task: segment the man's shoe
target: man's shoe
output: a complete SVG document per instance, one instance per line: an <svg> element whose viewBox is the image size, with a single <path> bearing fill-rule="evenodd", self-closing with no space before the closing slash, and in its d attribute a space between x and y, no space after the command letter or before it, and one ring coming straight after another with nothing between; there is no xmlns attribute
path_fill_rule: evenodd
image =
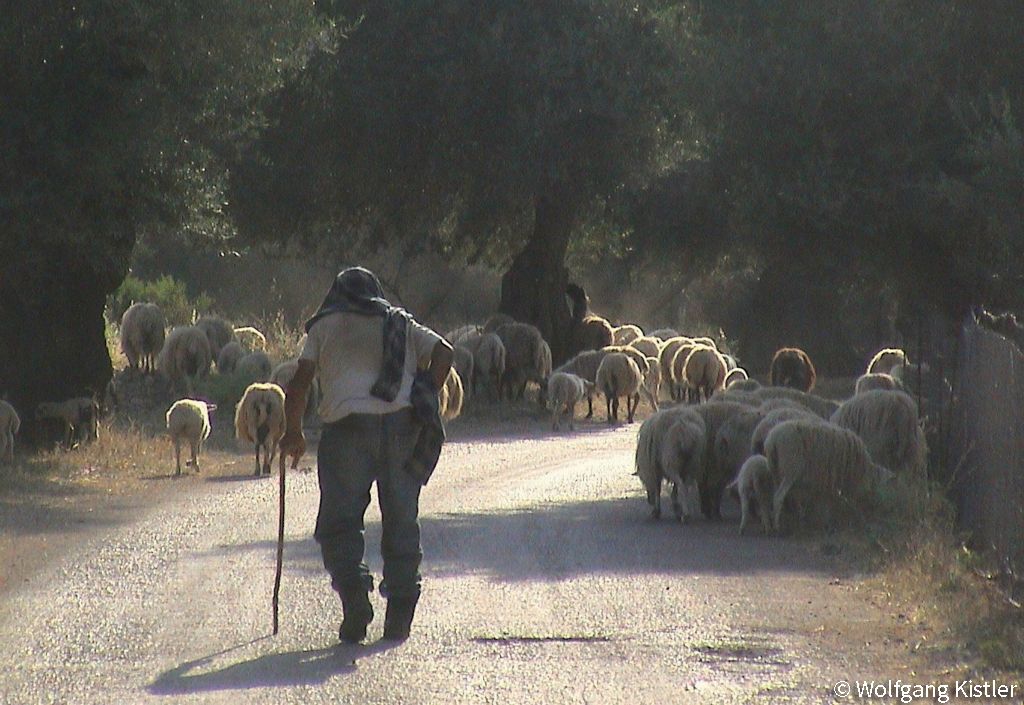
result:
<svg viewBox="0 0 1024 705"><path fill-rule="evenodd" d="M409 638L418 598L401 598L393 597L388 600L385 621L383 639L390 641L403 641Z"/></svg>
<svg viewBox="0 0 1024 705"><path fill-rule="evenodd" d="M374 613L366 590L362 589L346 590L341 593L344 616L339 632L339 639L343 642L354 644L361 642L366 636L368 626L373 619Z"/></svg>

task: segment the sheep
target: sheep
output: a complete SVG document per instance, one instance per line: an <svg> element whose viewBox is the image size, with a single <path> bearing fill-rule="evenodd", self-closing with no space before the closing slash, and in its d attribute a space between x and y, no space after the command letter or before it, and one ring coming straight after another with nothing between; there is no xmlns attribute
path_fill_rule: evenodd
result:
<svg viewBox="0 0 1024 705"><path fill-rule="evenodd" d="M613 345L626 345L635 340L644 337L643 330L638 326L631 324L624 324L624 325L613 328Z"/></svg>
<svg viewBox="0 0 1024 705"><path fill-rule="evenodd" d="M784 398L797 403L813 411L824 419L828 419L840 407L837 402L795 389L784 387L761 387L753 392L762 402L772 399Z"/></svg>
<svg viewBox="0 0 1024 705"><path fill-rule="evenodd" d="M209 340L202 330L193 326L181 326L173 329L168 335L157 361L157 365L175 388L184 388L189 395L193 394L195 381L200 377L204 377L208 374L212 358Z"/></svg>
<svg viewBox="0 0 1024 705"><path fill-rule="evenodd" d="M193 325L205 335L209 343L210 353L212 359L217 359L222 348L229 342L234 339L234 330L230 324L221 318L213 316L205 316L196 321Z"/></svg>
<svg viewBox="0 0 1024 705"><path fill-rule="evenodd" d="M756 453L745 460L735 480L729 485L729 489L735 490L738 495L741 507L740 535L745 535L750 516L755 510L761 521L765 535L772 532L772 507L775 488L767 458Z"/></svg>
<svg viewBox="0 0 1024 705"><path fill-rule="evenodd" d="M661 369L662 380L668 382L670 389L670 397L674 400L678 400L678 390L674 383L673 370L673 364L675 356L679 349L684 345L692 344L692 339L681 336L676 336L665 341L660 348L658 356Z"/></svg>
<svg viewBox="0 0 1024 705"><path fill-rule="evenodd" d="M897 474L924 475L927 461L927 444L919 419L917 405L909 395L901 391L881 390L871 390L857 395L843 403L830 419L833 424L855 432L864 442L873 460Z"/></svg>
<svg viewBox="0 0 1024 705"><path fill-rule="evenodd" d="M622 352L609 352L598 366L596 385L606 398L607 418L608 424L618 420L619 398L626 397L627 421L632 424L640 396L639 391L643 382L643 377L639 368L632 358Z"/></svg>
<svg viewBox="0 0 1024 705"><path fill-rule="evenodd" d="M707 495L707 504L715 517L720 516L720 507L722 495L728 484L735 479L745 461L751 454L751 441L754 430L764 418L764 412L758 409L746 409L734 413L722 424L715 435L711 449L713 456L708 466L709 471L705 476L701 490L702 496Z"/></svg>
<svg viewBox="0 0 1024 705"><path fill-rule="evenodd" d="M695 344L706 346L711 348L717 350L718 348L716 341L712 338L708 337L693 337L692 339Z"/></svg>
<svg viewBox="0 0 1024 705"><path fill-rule="evenodd" d="M552 430L559 430L563 416L568 416L570 430L574 430L575 406L583 397L593 393L594 383L568 372L553 372L548 381L548 393L547 398L552 410Z"/></svg>
<svg viewBox="0 0 1024 705"><path fill-rule="evenodd" d="M479 336L483 333L483 327L473 324L468 324L452 330L445 334L445 338L454 346L461 344L467 339Z"/></svg>
<svg viewBox="0 0 1024 705"><path fill-rule="evenodd" d="M654 411L658 411L661 380L661 368L658 359L654 357L647 357L646 360L648 366L648 370L644 377L643 386L641 392L648 401Z"/></svg>
<svg viewBox="0 0 1024 705"><path fill-rule="evenodd" d="M672 361L671 370L671 376L674 389L673 400L687 400L691 399L690 390L686 382L686 362L693 351L699 347L696 343L685 343L678 347Z"/></svg>
<svg viewBox="0 0 1024 705"><path fill-rule="evenodd" d="M650 336L646 336L630 341L629 346L641 352L647 357L659 357L662 345L660 341Z"/></svg>
<svg viewBox="0 0 1024 705"><path fill-rule="evenodd" d="M461 413L464 399L464 388L462 380L456 369L452 366L449 370L444 383L439 391L439 407L441 417L446 420L451 420L458 417Z"/></svg>
<svg viewBox="0 0 1024 705"><path fill-rule="evenodd" d="M0 461L9 465L13 464L14 455L15 435L19 432L21 423L20 418L13 406L5 400L0 399Z"/></svg>
<svg viewBox="0 0 1024 705"><path fill-rule="evenodd" d="M761 399L752 392L744 391L731 388L717 390L711 397L711 401L722 401L735 402L743 404L753 408L759 407L762 403Z"/></svg>
<svg viewBox="0 0 1024 705"><path fill-rule="evenodd" d="M649 366L648 357L638 350L629 346L622 346L610 345L600 349L607 353L616 352L624 354L631 358L637 365L641 372L645 377L649 370Z"/></svg>
<svg viewBox="0 0 1024 705"><path fill-rule="evenodd" d="M36 409L36 419L56 419L62 421L64 425L64 447L71 449L77 442L98 441L99 433L98 423L99 419L99 406L95 399L88 397L76 397L60 402L41 402Z"/></svg>
<svg viewBox="0 0 1024 705"><path fill-rule="evenodd" d="M474 356L472 352L466 348L455 344L453 365L464 385L464 396L469 397L472 390L472 383L474 371Z"/></svg>
<svg viewBox="0 0 1024 705"><path fill-rule="evenodd" d="M284 406L285 402L285 393L278 384L257 382L249 385L237 405L235 415L236 438L255 444L255 476L259 476L261 472L260 451L263 450L262 474L270 475L271 465L277 450L277 446L285 431L286 423Z"/></svg>
<svg viewBox="0 0 1024 705"><path fill-rule="evenodd" d="M739 365L736 359L732 354L722 353L722 358L726 365L727 373L731 372L737 369L739 369ZM747 374L743 370L744 374L743 379L747 378Z"/></svg>
<svg viewBox="0 0 1024 705"><path fill-rule="evenodd" d="M596 388L597 372L601 362L608 353L602 349L581 352L555 370L555 372L567 372L577 375L596 386L590 388L586 395L588 403L588 412L585 418L590 419L593 415L592 397Z"/></svg>
<svg viewBox="0 0 1024 705"><path fill-rule="evenodd" d="M500 337L493 333L486 333L481 335L464 340L460 345L469 350L473 356L473 373L470 381L474 392L480 384L493 383L493 389L496 395L500 398L501 382L504 375L506 366L506 349Z"/></svg>
<svg viewBox="0 0 1024 705"><path fill-rule="evenodd" d="M672 505L677 521L686 524L689 518L687 497L680 503L679 494L681 489L688 490L688 495L694 492L700 476L705 449L706 428L702 417L691 408L681 407L660 411L643 422L639 431L635 456L635 471L646 491L647 501L652 508L652 519L659 519L661 514L661 490L663 479L672 484Z"/></svg>
<svg viewBox="0 0 1024 705"><path fill-rule="evenodd" d="M148 374L156 370L156 358L164 344L165 336L165 318L159 306L151 303L138 302L131 305L124 313L121 319L120 330L121 348L132 369L139 369Z"/></svg>
<svg viewBox="0 0 1024 705"><path fill-rule="evenodd" d="M571 283L566 286L565 294L572 299L572 307L569 334L569 353L573 355L583 350L598 349L613 344L614 335L612 326L606 319L592 313L589 307L589 298L581 286Z"/></svg>
<svg viewBox="0 0 1024 705"><path fill-rule="evenodd" d="M221 349L216 361L218 372L222 374L230 374L234 372L240 359L246 355L245 351L238 341L231 341Z"/></svg>
<svg viewBox="0 0 1024 705"><path fill-rule="evenodd" d="M807 353L798 348L782 348L776 351L772 361L770 378L772 386L781 386L794 388L808 393L814 388L816 380L816 371Z"/></svg>
<svg viewBox="0 0 1024 705"><path fill-rule="evenodd" d="M761 382L753 378L736 381L731 382L728 386L730 390L752 392L762 388Z"/></svg>
<svg viewBox="0 0 1024 705"><path fill-rule="evenodd" d="M512 316L501 313L497 313L490 317L484 324L482 330L483 333L492 333L497 331L497 329L504 325L518 323Z"/></svg>
<svg viewBox="0 0 1024 705"><path fill-rule="evenodd" d="M686 358L683 369L683 378L687 387L698 401L707 401L714 392L724 388L724 381L727 373L725 363L720 353L714 348L703 346L699 346L694 348Z"/></svg>
<svg viewBox="0 0 1024 705"><path fill-rule="evenodd" d="M499 327L494 333L500 338L506 351L505 371L502 376L499 397L504 397L504 391L508 389L508 398L522 399L527 383L532 380L541 384L541 398L546 394L546 380L551 372L551 357L550 348L536 327L523 323L511 323ZM518 393L514 390L518 384Z"/></svg>
<svg viewBox="0 0 1024 705"><path fill-rule="evenodd" d="M720 429L734 416L750 410L749 406L734 402L711 401L691 408L700 416L704 423L706 431L705 451L701 463L701 468L696 479L700 494L701 509L706 518L720 518L720 503L719 474L715 464L714 442Z"/></svg>
<svg viewBox="0 0 1024 705"><path fill-rule="evenodd" d="M724 381L724 387L729 388L734 384L744 381L749 381L749 374L742 368L736 367L730 370L729 370Z"/></svg>
<svg viewBox="0 0 1024 705"><path fill-rule="evenodd" d="M792 420L801 419L809 421L826 422L810 410L798 405L786 405L773 408L769 403L759 407L759 411L764 415L752 432L750 440L750 454L764 454L764 442L770 431L783 422Z"/></svg>
<svg viewBox="0 0 1024 705"><path fill-rule="evenodd" d="M236 364L235 372L249 382L265 382L270 379L273 369L273 365L268 355L261 351L254 351L243 356Z"/></svg>
<svg viewBox="0 0 1024 705"><path fill-rule="evenodd" d="M883 348L874 355L867 366L866 373L884 373L891 374L891 369L897 365L906 365L909 361L906 354L902 349L896 348Z"/></svg>
<svg viewBox="0 0 1024 705"><path fill-rule="evenodd" d="M250 337L255 345L248 346L251 348L257 347L261 350L266 351L267 345L267 338L263 333L253 326L238 327L233 329L233 333L236 338L244 335ZM219 358L219 352L217 357Z"/></svg>
<svg viewBox="0 0 1024 705"><path fill-rule="evenodd" d="M893 476L889 470L873 462L863 441L852 431L820 421L792 420L781 423L770 432L765 441L765 453L776 488L772 503L773 524L776 531L781 531L781 516L785 500L791 491L797 492L794 497L803 509L822 507L828 515L837 500L848 502L855 506L862 505L872 490Z"/></svg>
<svg viewBox="0 0 1024 705"><path fill-rule="evenodd" d="M649 337L658 338L662 340L668 340L672 338L680 337L680 333L674 329L666 327L658 329L647 334Z"/></svg>
<svg viewBox="0 0 1024 705"><path fill-rule="evenodd" d="M866 373L857 379L855 385L855 395L864 393L873 390L902 390L902 386L900 382L887 373Z"/></svg>
<svg viewBox="0 0 1024 705"><path fill-rule="evenodd" d="M174 446L176 465L176 476L180 476L182 472L180 458L182 440L188 441L191 449L191 460L186 462L186 466L192 466L198 473L200 469L198 457L204 441L209 437L211 430L209 412L215 410L217 406L201 400L189 399L181 399L172 404L166 413L166 427Z"/></svg>

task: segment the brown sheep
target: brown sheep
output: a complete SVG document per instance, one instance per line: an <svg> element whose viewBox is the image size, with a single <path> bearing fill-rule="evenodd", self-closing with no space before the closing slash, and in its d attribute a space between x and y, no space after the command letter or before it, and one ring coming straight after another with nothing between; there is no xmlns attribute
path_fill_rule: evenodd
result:
<svg viewBox="0 0 1024 705"><path fill-rule="evenodd" d="M575 284L569 284L566 289L566 293L573 301L569 340L569 354L573 355L584 350L596 350L613 344L614 338L614 330L610 323L605 319L592 313L589 308L589 299L583 288Z"/></svg>
<svg viewBox="0 0 1024 705"><path fill-rule="evenodd" d="M781 348L775 353L771 365L771 385L795 388L808 393L814 388L816 380L816 370L807 353L798 348Z"/></svg>

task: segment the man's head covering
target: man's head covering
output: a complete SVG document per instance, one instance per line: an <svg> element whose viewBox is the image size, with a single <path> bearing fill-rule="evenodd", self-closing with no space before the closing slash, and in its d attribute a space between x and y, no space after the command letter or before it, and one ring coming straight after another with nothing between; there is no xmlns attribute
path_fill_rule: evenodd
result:
<svg viewBox="0 0 1024 705"><path fill-rule="evenodd" d="M406 336L411 316L401 308L392 306L384 296L383 289L377 277L368 269L356 266L345 269L338 274L318 310L304 325L307 332L321 319L335 313L348 313L366 316L378 316L383 318L383 362L381 372L370 392L375 397L391 403L397 395L402 381L406 349Z"/></svg>

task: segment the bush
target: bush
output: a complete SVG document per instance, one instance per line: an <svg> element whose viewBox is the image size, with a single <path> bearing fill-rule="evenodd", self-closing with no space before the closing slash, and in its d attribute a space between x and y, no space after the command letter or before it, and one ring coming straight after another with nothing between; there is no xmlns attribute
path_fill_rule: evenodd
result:
<svg viewBox="0 0 1024 705"><path fill-rule="evenodd" d="M191 323L196 315L210 310L213 300L207 295L201 292L195 299L190 300L184 283L166 275L152 281L145 281L129 275L108 299L107 314L111 321L119 321L129 306L136 302L144 301L156 304L161 308L169 326Z"/></svg>

